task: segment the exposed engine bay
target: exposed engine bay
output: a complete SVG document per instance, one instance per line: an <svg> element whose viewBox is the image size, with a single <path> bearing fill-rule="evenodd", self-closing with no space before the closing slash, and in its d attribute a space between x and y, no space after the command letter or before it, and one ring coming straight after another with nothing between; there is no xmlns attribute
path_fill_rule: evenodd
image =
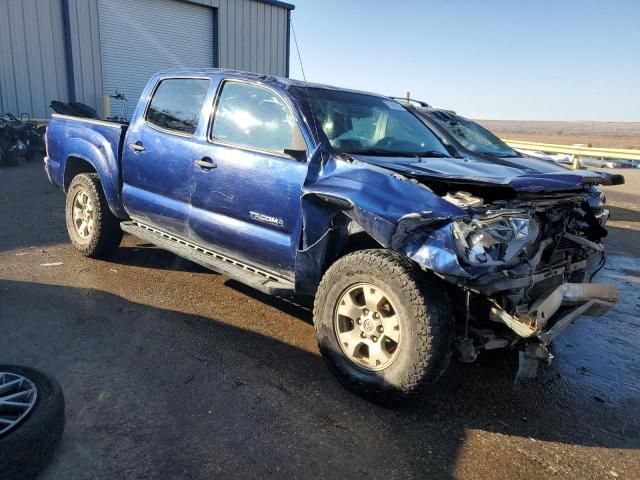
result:
<svg viewBox="0 0 640 480"><path fill-rule="evenodd" d="M443 278L463 288L452 296L459 296L457 317L464 319L463 336L458 338L456 347L462 360L473 361L480 350L505 347L526 339L536 339L523 349L520 377L530 377L536 370L525 361L550 360L551 355L546 348L561 329L581 314L597 315L606 312L617 300L617 292L614 286L589 283L605 261L602 239L608 234L604 226L610 214L604 205L590 206L592 192L536 195L516 199L498 200L485 204L484 199L463 191L447 192L443 199L466 210L469 216L451 222L451 231L461 268L470 275L457 277L444 273Z"/></svg>

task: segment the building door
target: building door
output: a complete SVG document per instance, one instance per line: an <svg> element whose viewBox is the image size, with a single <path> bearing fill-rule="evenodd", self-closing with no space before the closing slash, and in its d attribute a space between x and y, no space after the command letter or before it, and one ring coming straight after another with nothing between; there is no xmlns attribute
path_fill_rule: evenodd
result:
<svg viewBox="0 0 640 480"><path fill-rule="evenodd" d="M112 96L116 90L127 97L126 117L130 119L137 102L148 79L155 73L161 70L186 67L198 67L207 68L216 66L217 51L215 9L190 3L172 0L99 0L99 18L103 76L103 92ZM111 98L110 112L112 116L121 116L122 102Z"/></svg>

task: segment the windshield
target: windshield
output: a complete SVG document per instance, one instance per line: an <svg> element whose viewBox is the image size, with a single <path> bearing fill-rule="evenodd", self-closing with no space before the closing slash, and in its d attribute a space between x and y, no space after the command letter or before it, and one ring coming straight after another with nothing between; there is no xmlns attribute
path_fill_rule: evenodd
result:
<svg viewBox="0 0 640 480"><path fill-rule="evenodd" d="M304 97L308 96L317 125L322 130L333 149L339 153L379 156L402 156L406 157L423 156L445 157L450 155L434 134L417 118L397 102L372 95L318 88L308 88L308 92L301 92Z"/></svg>
<svg viewBox="0 0 640 480"><path fill-rule="evenodd" d="M476 123L467 119L453 115L449 115L442 117L434 115L433 118L443 127L464 147L474 152L500 157L512 157L519 156L514 150L492 133Z"/></svg>

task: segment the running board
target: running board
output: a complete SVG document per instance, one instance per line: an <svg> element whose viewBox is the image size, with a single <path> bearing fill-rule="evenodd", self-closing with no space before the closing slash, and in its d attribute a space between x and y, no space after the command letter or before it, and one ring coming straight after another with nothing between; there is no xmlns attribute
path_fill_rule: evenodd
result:
<svg viewBox="0 0 640 480"><path fill-rule="evenodd" d="M246 264L222 254L191 243L154 228L135 221L120 222L122 230L171 252L179 256L238 281L269 295L284 296L291 296L294 292L294 283L252 266Z"/></svg>

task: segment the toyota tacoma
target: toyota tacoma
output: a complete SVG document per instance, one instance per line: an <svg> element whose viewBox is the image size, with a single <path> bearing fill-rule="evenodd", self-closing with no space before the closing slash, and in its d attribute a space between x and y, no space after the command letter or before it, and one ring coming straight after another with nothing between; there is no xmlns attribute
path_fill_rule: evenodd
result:
<svg viewBox="0 0 640 480"><path fill-rule="evenodd" d="M520 349L519 378L533 377L539 362L550 360L549 346L557 335L581 315L602 315L618 301L616 286L590 282L603 263L608 209L589 201L596 185L624 182L622 177L528 162L524 165L453 155L428 126L402 104L385 96L236 71L191 69L161 72L150 79L128 124L53 114L47 132L45 167L49 180L66 192L66 225L72 244L87 257L108 257L119 245L124 231L268 294L314 296L313 314L319 349L328 366L347 387L375 401L393 401L412 396L441 376L453 354L471 362L484 350L505 348Z"/></svg>

